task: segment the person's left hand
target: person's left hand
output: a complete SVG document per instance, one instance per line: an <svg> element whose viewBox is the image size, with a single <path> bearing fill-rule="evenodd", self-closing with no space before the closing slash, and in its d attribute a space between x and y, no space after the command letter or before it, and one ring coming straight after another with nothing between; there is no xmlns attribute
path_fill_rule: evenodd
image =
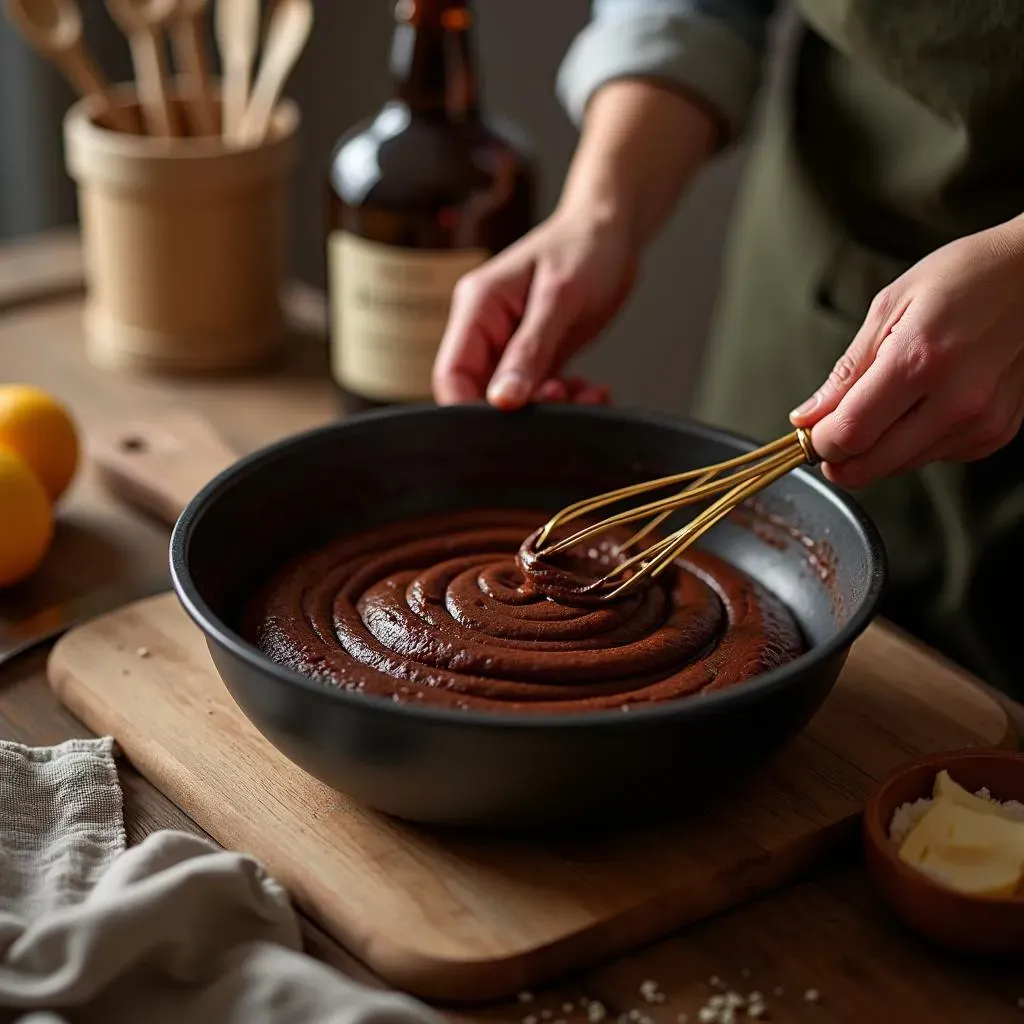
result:
<svg viewBox="0 0 1024 1024"><path fill-rule="evenodd" d="M1024 221L1023 217L950 243L925 257L875 297L864 323L822 387L790 416L795 427L812 427L811 442L823 461L825 475L839 485L854 488L937 461L970 461L983 458L1007 444L1017 433L1024 418Z"/></svg>

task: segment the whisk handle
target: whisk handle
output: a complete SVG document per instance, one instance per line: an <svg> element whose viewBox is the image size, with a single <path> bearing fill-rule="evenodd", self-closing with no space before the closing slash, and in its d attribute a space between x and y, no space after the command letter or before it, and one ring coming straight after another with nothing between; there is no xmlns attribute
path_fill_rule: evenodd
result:
<svg viewBox="0 0 1024 1024"><path fill-rule="evenodd" d="M797 440L808 464L812 466L816 465L821 462L821 458L816 451L813 446L811 438L811 431L804 428L796 428L794 433Z"/></svg>

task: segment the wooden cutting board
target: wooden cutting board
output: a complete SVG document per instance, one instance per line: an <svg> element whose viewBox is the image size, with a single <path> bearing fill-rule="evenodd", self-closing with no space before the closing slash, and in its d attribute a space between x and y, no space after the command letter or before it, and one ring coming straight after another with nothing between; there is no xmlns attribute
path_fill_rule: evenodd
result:
<svg viewBox="0 0 1024 1024"><path fill-rule="evenodd" d="M136 603L68 633L55 647L49 663L50 680L61 701L94 731L115 736L130 762L225 847L249 851L261 859L311 917L387 981L426 999L455 1003L499 998L618 953L793 879L855 825L868 788L897 764L917 754L974 745L1013 745L1017 738L1003 709L965 677L880 625L873 626L855 646L840 682L814 722L733 798L678 822L601 837L548 840L485 839L406 825L365 810L305 774L276 751L240 713L216 674L202 638L170 593Z"/></svg>

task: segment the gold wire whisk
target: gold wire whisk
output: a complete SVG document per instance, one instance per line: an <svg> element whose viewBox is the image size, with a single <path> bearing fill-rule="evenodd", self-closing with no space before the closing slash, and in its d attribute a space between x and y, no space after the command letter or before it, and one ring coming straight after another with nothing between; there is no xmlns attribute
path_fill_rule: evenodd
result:
<svg viewBox="0 0 1024 1024"><path fill-rule="evenodd" d="M635 569L625 580L602 596L608 601L620 595L647 576L656 577L701 536L743 502L802 464L816 465L820 460L812 445L809 431L798 428L791 433L753 451L713 465L621 488L571 504L554 515L540 530L535 543L536 556L543 558L566 551L611 529L647 518L652 518L617 549L619 553L626 552L647 536L677 510L719 495L713 503L682 527L621 562L588 589L601 592L602 588ZM669 487L683 488L668 496L613 515L546 546L553 531L564 525L615 503Z"/></svg>

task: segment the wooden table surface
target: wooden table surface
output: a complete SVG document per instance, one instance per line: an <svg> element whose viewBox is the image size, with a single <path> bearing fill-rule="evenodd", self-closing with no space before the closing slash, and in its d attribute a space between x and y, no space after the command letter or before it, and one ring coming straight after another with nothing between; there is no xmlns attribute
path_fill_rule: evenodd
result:
<svg viewBox="0 0 1024 1024"><path fill-rule="evenodd" d="M929 948L894 922L867 880L858 849L852 849L802 883L692 927L682 933L536 995L531 1003L443 1011L453 1021L520 1021L533 1015L540 1024L586 1021L580 998L600 999L612 1019L636 1009L654 1024L696 1024L713 975L740 992L763 991L774 1022L995 1022L1024 1020L1024 967L971 963ZM97 372L84 359L80 323L82 281L77 239L73 234L59 233L0 248L0 381L25 381L45 387L67 401L86 433L155 412L187 405L204 413L238 451L247 451L282 436L335 418L338 409L329 384L320 302L300 289L294 297L297 327L288 359L272 373L240 379L185 381L137 380ZM61 509L57 539L43 566L31 580L0 598L0 617L22 617L105 585L148 579L165 573L167 529L120 507L102 492L86 464ZM31 744L49 744L89 733L53 698L45 678L45 651L34 651L0 669L0 737ZM127 765L121 764L128 834L133 843L158 828L197 830L197 826ZM312 925L307 925L308 950L372 985L377 980ZM649 1006L638 993L642 981L655 980L666 995L665 1002ZM807 1003L803 993L814 988L821 1000Z"/></svg>

